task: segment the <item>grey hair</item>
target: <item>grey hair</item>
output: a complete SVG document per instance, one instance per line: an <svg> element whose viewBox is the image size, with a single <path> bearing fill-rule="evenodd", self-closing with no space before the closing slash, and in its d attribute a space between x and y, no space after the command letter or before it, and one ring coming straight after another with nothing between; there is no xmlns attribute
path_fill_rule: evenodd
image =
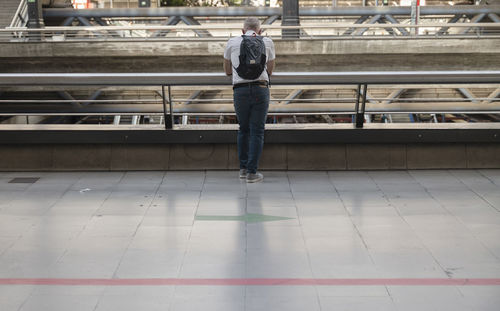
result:
<svg viewBox="0 0 500 311"><path fill-rule="evenodd" d="M244 25L243 26L245 30L251 30L258 31L260 28L260 22L258 18L254 17L249 17L244 21Z"/></svg>

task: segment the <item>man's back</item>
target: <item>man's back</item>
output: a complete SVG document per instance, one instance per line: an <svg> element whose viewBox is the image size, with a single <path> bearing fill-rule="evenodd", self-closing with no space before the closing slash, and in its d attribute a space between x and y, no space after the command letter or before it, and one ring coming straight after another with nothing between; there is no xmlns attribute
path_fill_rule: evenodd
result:
<svg viewBox="0 0 500 311"><path fill-rule="evenodd" d="M229 39L224 53L224 58L231 60L232 67L233 84L243 83L260 80L264 81L269 81L269 77L265 69L262 74L257 79L253 80L247 80L242 78L237 74L236 69L239 65L240 46L243 39L241 36L233 37L234 38ZM275 53L273 41L267 37L262 37L266 48L266 55L267 61L271 61L275 59ZM245 33L249 36L256 35L254 31L250 30Z"/></svg>

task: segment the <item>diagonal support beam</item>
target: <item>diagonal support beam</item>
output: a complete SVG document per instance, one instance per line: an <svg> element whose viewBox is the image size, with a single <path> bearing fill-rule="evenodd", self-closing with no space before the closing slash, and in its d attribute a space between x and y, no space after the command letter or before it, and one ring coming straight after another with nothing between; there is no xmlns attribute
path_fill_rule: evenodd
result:
<svg viewBox="0 0 500 311"><path fill-rule="evenodd" d="M487 104L491 103L494 100L500 96L500 87L495 90L486 98L489 98L481 103Z"/></svg>
<svg viewBox="0 0 500 311"><path fill-rule="evenodd" d="M488 16L492 21L496 23L500 23L500 18L497 14L493 13L489 13Z"/></svg>
<svg viewBox="0 0 500 311"><path fill-rule="evenodd" d="M185 24L190 25L201 25L199 22L192 17L190 16L180 16L180 18ZM209 31L205 30L193 30L198 36L199 37L212 37L212 36Z"/></svg>
<svg viewBox="0 0 500 311"><path fill-rule="evenodd" d="M391 28L384 28L384 32L385 31L391 35L395 35L395 33L393 29ZM377 23L382 24L387 24L384 16L382 16L377 22Z"/></svg>
<svg viewBox="0 0 500 311"><path fill-rule="evenodd" d="M353 24L361 24L365 22L369 17L369 16L364 15L366 16L362 16ZM345 35L350 35L357 29L355 28L349 28L342 34Z"/></svg>
<svg viewBox="0 0 500 311"><path fill-rule="evenodd" d="M72 16L68 17L64 20L60 26L67 26L71 25L74 20L74 17L70 17Z"/></svg>
<svg viewBox="0 0 500 311"><path fill-rule="evenodd" d="M101 95L102 91L101 90L97 90L86 100L95 100ZM86 106L92 103L89 102L87 102L82 105L84 106Z"/></svg>
<svg viewBox="0 0 500 311"><path fill-rule="evenodd" d="M194 92L193 92L189 97L184 103L185 105L189 105L190 104L197 98L203 94L203 92L202 90L198 90Z"/></svg>
<svg viewBox="0 0 500 311"><path fill-rule="evenodd" d="M104 26L109 26L109 23L105 21L100 17L94 17L94 19L99 25ZM111 35L113 37L121 37L119 33L115 31L108 31Z"/></svg>
<svg viewBox="0 0 500 311"><path fill-rule="evenodd" d="M274 15L270 16L265 20L262 23L262 25L270 25L274 23L274 22L280 18L280 15Z"/></svg>
<svg viewBox="0 0 500 311"><path fill-rule="evenodd" d="M77 19L80 23L81 25L88 26L94 26L88 19L84 17L78 16ZM97 37L102 37L104 36L100 33L96 32L93 31L94 35L99 36Z"/></svg>
<svg viewBox="0 0 500 311"><path fill-rule="evenodd" d="M457 14L448 21L448 24L452 24L455 23L463 17L462 14ZM442 27L437 33L437 35L442 35L446 33L450 27Z"/></svg>
<svg viewBox="0 0 500 311"><path fill-rule="evenodd" d="M473 17L470 21L470 23L477 23L481 21L486 15L486 13L482 13ZM469 27L465 29L461 31L460 30L460 34L465 34L469 32L473 27Z"/></svg>
<svg viewBox="0 0 500 311"><path fill-rule="evenodd" d="M393 24L401 24L398 20L391 15L390 14L386 14L385 16L384 14L384 18L388 21ZM408 36L409 34L409 33L405 28L399 27L395 29L397 29L403 36Z"/></svg>
<svg viewBox="0 0 500 311"><path fill-rule="evenodd" d="M161 24L164 26L175 25L179 23L182 20L177 16L170 16L166 21ZM162 37L167 35L170 31L171 30L157 30L159 31L155 31L151 36L152 37Z"/></svg>
<svg viewBox="0 0 500 311"><path fill-rule="evenodd" d="M458 88L457 90L472 102L477 104L478 102L474 95L473 95L471 91L465 88Z"/></svg>
<svg viewBox="0 0 500 311"><path fill-rule="evenodd" d="M381 103L385 104L389 104L397 98L401 96L406 90L407 89L397 89L399 90L395 90L389 94L389 96Z"/></svg>
<svg viewBox="0 0 500 311"><path fill-rule="evenodd" d="M286 105L290 104L293 100L301 96L304 92L304 90L302 89L299 89L292 91L286 98L279 103L282 105Z"/></svg>
<svg viewBox="0 0 500 311"><path fill-rule="evenodd" d="M74 98L71 94L66 91L57 91L57 94L62 98L66 100L72 100L71 105L75 107L80 108L82 107L81 103Z"/></svg>
<svg viewBox="0 0 500 311"><path fill-rule="evenodd" d="M380 14L378 14L374 16L366 23L364 24L374 24L378 22L378 20L383 16ZM354 36L355 35L359 36L364 34L368 29L369 28L361 28L354 32Z"/></svg>

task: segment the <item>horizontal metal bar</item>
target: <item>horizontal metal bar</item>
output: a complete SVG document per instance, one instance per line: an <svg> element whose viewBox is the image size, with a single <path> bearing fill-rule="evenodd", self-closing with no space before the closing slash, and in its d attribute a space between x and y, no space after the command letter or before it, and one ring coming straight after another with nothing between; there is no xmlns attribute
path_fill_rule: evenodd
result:
<svg viewBox="0 0 500 311"><path fill-rule="evenodd" d="M0 99L0 104L8 104L31 103L35 104L72 103L76 101L80 103L125 103L136 104L151 103L162 104L162 99L119 99L87 100L74 100L28 99ZM291 103L301 103L305 104L312 103L323 103L327 104L334 103L343 103L355 101L355 98L344 97L346 98L330 97L332 98L296 98L292 99L280 98L274 98L275 102L284 101ZM397 98L389 100L391 103L406 102L418 103L435 102L453 102L472 102L472 99L466 98L446 98ZM194 103L227 103L228 105L232 104L234 100L230 98L196 99L172 98L172 101L176 104L185 102ZM482 101L487 100L490 102L500 101L500 98L480 97L473 97L477 101ZM376 101L383 101L388 99L385 97L370 97L371 100Z"/></svg>
<svg viewBox="0 0 500 311"><path fill-rule="evenodd" d="M122 30L126 31L143 30L216 30L241 29L241 25L237 24L205 24L203 25L172 25L122 26L59 26L40 28L32 28L20 27L0 29L0 33L25 32L35 33L40 32L44 33L59 32L82 32L80 31L97 32L118 31ZM442 27L446 25L451 28L468 28L472 27L491 28L499 28L498 23L452 23L454 24L432 22L428 23L415 25L407 24L363 24L341 23L333 23L313 24L292 26L270 25L262 25L261 29L268 30L299 29L321 29L370 28L379 29L401 27L412 28L435 27Z"/></svg>
<svg viewBox="0 0 500 311"><path fill-rule="evenodd" d="M79 10L59 8L45 9L43 11L44 18L77 16L86 17L156 17L181 16L261 16L282 15L282 8L262 7L206 7L202 8L190 7L170 7L164 8L100 9L85 9ZM402 7L391 6L389 7L301 7L299 11L299 16L352 16L385 14L398 15L411 15L411 7ZM500 13L500 6L496 5L479 5L477 6L424 6L420 7L420 16L425 15L444 15L467 14L496 13Z"/></svg>
<svg viewBox="0 0 500 311"><path fill-rule="evenodd" d="M0 105L0 114L8 114L12 115L24 113L63 113L98 114L113 113L111 114L131 113L142 114L155 113L159 113L163 111L162 105L156 104L128 105L114 104L110 105L108 104L90 105L79 108L68 105L25 105L21 104L11 105ZM366 111L380 111L384 113L401 112L441 112L458 113L480 111L487 111L491 113L497 113L500 109L500 105L490 104L450 103L433 103L417 104L413 103L397 104L393 103L389 104L375 104L367 103ZM334 113L344 111L354 111L354 102L349 103L325 104L295 104L281 105L277 104L269 106L269 113L279 112L283 113L306 112L329 112ZM231 113L235 111L233 105L222 104L191 104L187 105L175 105L173 109L174 113Z"/></svg>
<svg viewBox="0 0 500 311"><path fill-rule="evenodd" d="M360 83L375 84L430 84L467 83L500 83L500 71L369 71L365 72L280 72L273 74L272 80L274 85L300 85L347 84L356 84ZM231 78L222 73L0 73L0 86L18 86L25 85L29 86L52 85L64 86L69 85L92 85L96 86L113 85L167 85L176 86L231 85Z"/></svg>

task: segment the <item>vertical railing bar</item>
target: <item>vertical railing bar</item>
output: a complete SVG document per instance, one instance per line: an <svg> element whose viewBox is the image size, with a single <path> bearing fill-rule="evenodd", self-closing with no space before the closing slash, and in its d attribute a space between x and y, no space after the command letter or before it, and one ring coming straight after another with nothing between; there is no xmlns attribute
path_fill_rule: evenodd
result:
<svg viewBox="0 0 500 311"><path fill-rule="evenodd" d="M162 96L163 110L165 126L165 130L167 130L169 129L167 123L168 122L166 108L166 102L165 89L165 85L162 85Z"/></svg>
<svg viewBox="0 0 500 311"><path fill-rule="evenodd" d="M170 115L169 122L169 129L173 129L174 119L173 110L173 106L171 94L171 87L172 86L168 85L168 92L169 110L169 117Z"/></svg>
<svg viewBox="0 0 500 311"><path fill-rule="evenodd" d="M358 84L357 89L356 99L354 115L353 122L354 123L356 124L357 122L357 116L359 108L360 95L361 89L361 84Z"/></svg>

